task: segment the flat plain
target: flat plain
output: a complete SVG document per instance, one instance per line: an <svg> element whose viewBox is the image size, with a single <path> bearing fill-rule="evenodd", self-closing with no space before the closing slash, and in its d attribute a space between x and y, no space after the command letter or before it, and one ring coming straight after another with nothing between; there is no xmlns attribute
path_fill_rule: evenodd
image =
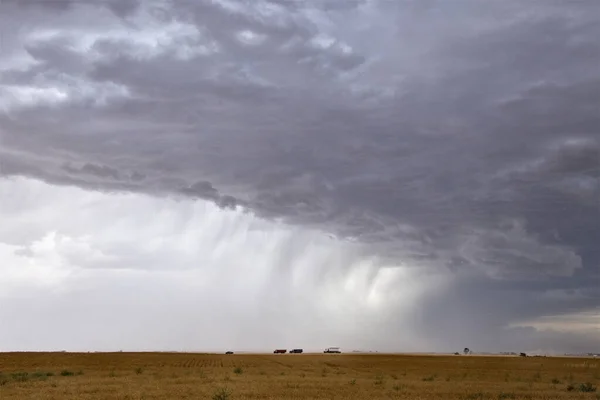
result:
<svg viewBox="0 0 600 400"><path fill-rule="evenodd" d="M599 400L600 394L596 389L600 381L600 360L590 358L537 357L432 356L365 354L239 354L227 355L184 353L0 353L0 399L80 400L105 399L202 399L225 400L260 399L457 399L590 399Z"/></svg>

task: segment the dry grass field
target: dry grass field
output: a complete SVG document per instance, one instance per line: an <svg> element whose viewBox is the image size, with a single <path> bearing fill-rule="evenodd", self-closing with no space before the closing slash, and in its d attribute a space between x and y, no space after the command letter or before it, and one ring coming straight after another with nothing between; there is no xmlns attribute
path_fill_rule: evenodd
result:
<svg viewBox="0 0 600 400"><path fill-rule="evenodd" d="M217 400L270 399L491 399L600 399L600 393L595 390L600 380L600 360L583 358L446 356L368 355L346 354L217 355L161 353L0 353L0 400L35 399L39 400L60 399L213 399Z"/></svg>

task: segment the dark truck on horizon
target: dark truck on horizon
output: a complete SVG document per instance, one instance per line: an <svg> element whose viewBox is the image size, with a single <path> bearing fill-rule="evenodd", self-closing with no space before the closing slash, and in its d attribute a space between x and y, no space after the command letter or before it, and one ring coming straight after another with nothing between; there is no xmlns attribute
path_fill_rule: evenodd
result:
<svg viewBox="0 0 600 400"><path fill-rule="evenodd" d="M303 353L303 349L293 349L288 353Z"/></svg>

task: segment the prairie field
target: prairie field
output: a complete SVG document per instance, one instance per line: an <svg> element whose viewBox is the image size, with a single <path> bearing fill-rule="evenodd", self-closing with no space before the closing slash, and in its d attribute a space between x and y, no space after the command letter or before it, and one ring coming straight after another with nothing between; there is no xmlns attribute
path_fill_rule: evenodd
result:
<svg viewBox="0 0 600 400"><path fill-rule="evenodd" d="M261 399L504 399L600 399L600 393L595 389L600 382L600 360L588 358L537 357L431 356L369 354L236 354L232 355L169 353L0 353L0 399L62 399L129 399L203 399L226 400Z"/></svg>

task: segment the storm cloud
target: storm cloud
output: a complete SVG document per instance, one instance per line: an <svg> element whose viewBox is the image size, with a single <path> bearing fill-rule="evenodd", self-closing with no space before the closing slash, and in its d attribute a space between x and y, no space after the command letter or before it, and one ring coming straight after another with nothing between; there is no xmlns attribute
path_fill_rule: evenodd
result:
<svg viewBox="0 0 600 400"><path fill-rule="evenodd" d="M349 274L355 260L370 259L374 270L407 269L427 282L429 274L444 277L445 285L420 297L414 315L396 314L399 305L391 300L385 311L378 310L382 331L411 322L415 337L430 337L432 347L461 347L465 336L484 347L511 346L579 349L583 335L588 346L600 346L594 326L584 333L550 332L507 326L567 314L588 315L600 312L600 43L600 4L596 1L344 1L38 1L3 1L1 6L2 56L0 63L0 175L18 176L95 191L213 202L220 210L332 236L331 241L354 250L338 267ZM281 266L301 256L302 248L281 248Z"/></svg>

